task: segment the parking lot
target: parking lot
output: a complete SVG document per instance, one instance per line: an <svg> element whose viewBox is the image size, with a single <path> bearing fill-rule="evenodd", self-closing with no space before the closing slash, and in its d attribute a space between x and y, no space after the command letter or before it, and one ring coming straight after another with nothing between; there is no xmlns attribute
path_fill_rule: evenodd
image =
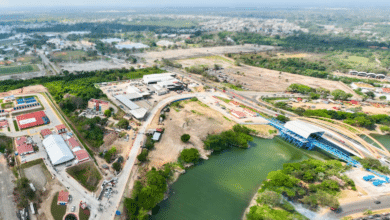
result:
<svg viewBox="0 0 390 220"><path fill-rule="evenodd" d="M346 175L354 181L357 186L361 187L365 191L371 196L381 195L385 194L390 193L390 185L388 184L384 184L380 186L374 186L372 182L373 181L367 181L363 180L363 177L369 175L373 175L373 173L367 171L362 169L353 169L351 170L346 172ZM380 178L376 176L375 179L382 179Z"/></svg>

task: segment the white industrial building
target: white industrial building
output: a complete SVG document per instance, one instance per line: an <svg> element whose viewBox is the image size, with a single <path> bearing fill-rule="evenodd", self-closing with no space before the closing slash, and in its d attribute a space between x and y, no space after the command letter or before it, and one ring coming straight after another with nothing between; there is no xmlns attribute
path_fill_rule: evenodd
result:
<svg viewBox="0 0 390 220"><path fill-rule="evenodd" d="M143 119L147 112L147 109L143 108L141 108L136 104L129 99L133 97L132 96L126 95L118 95L114 97L128 108L130 109L129 112L132 115L137 119L139 120Z"/></svg>
<svg viewBox="0 0 390 220"><path fill-rule="evenodd" d="M52 164L53 166L58 165L72 160L75 158L72 152L67 145L63 138L59 135L50 135L42 141L43 146L44 146Z"/></svg>
<svg viewBox="0 0 390 220"><path fill-rule="evenodd" d="M320 136L321 137L325 132L325 130L319 127L312 124L306 123L302 121L298 120L295 120L286 122L284 127L290 130L304 138L309 138L309 136L314 135Z"/></svg>
<svg viewBox="0 0 390 220"><path fill-rule="evenodd" d="M146 84L156 84L158 82L172 80L174 80L174 77L177 75L173 73L162 73L160 74L156 74L144 75L143 78L143 82Z"/></svg>

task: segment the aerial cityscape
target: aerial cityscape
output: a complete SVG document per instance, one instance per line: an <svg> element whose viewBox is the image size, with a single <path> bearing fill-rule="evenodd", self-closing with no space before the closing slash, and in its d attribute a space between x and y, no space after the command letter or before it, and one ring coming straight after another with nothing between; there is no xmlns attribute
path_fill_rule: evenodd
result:
<svg viewBox="0 0 390 220"><path fill-rule="evenodd" d="M329 1L318 3L304 0L246 1L181 2L176 0L157 2L82 0L54 1L0 0L0 220L295 220L337 220L390 219L390 1Z"/></svg>

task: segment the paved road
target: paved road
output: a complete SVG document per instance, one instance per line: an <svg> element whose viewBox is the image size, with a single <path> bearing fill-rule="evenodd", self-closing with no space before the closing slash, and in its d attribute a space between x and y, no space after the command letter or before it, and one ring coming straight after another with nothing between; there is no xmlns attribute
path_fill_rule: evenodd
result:
<svg viewBox="0 0 390 220"><path fill-rule="evenodd" d="M337 213L329 211L329 212L320 218L318 219L324 219L328 220L335 219L341 219L342 217L357 213L359 213L363 212L368 209L373 210L371 211L378 210L388 208L390 208L390 196L386 195L386 196L371 197L361 201L341 205L341 211ZM380 204L376 204L373 202L377 200L382 202Z"/></svg>
<svg viewBox="0 0 390 220"><path fill-rule="evenodd" d="M0 211L0 219L9 220L15 220L17 219L16 214L16 206L13 201L13 198L12 191L13 193L14 183L11 181L15 179L14 178L12 171L7 167L5 157L0 153L0 202L1 206Z"/></svg>
<svg viewBox="0 0 390 220"><path fill-rule="evenodd" d="M133 146L130 153L129 158L127 162L121 173L118 177L118 184L115 190L118 190L118 194L113 194L113 196L110 200L113 205L100 216L95 219L105 220L114 219L116 210L119 206L121 200L125 190L126 185L130 176L131 171L136 160L137 155L140 148L144 139L144 135L137 135ZM183 98L194 97L194 96L199 97L216 95L216 93L198 93L196 94L183 94L170 97L163 100L158 103L152 110L145 121L142 126L139 130L139 134L144 134L147 126L150 124L154 116L158 111L159 109L172 101Z"/></svg>

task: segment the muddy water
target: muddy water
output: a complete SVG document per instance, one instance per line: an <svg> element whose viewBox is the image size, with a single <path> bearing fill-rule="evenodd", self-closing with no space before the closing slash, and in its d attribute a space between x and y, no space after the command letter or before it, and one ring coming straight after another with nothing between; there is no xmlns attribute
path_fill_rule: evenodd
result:
<svg viewBox="0 0 390 220"><path fill-rule="evenodd" d="M297 148L279 138L269 139L255 138L249 149L232 149L213 156L208 160L188 170L186 174L182 175L171 187L170 195L168 199L160 203L153 213L152 219L165 220L197 220L201 219L216 220L237 220L241 218L250 201L262 182L270 171L281 169L284 163L300 161L308 158L307 152Z"/></svg>

